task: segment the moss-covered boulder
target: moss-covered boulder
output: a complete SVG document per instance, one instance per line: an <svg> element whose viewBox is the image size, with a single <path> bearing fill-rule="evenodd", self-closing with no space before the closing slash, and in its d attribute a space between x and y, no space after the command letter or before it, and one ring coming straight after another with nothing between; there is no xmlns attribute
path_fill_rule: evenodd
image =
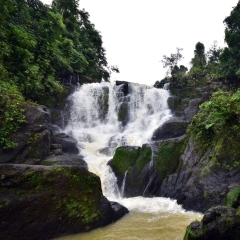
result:
<svg viewBox="0 0 240 240"><path fill-rule="evenodd" d="M235 209L230 207L222 206L218 206L208 210L205 214L201 222L193 222L187 227L185 235L183 240L211 240L215 239L222 240L236 240L240 239L240 209Z"/></svg>
<svg viewBox="0 0 240 240"><path fill-rule="evenodd" d="M103 226L117 220L127 212L127 209L116 203L110 202L102 195L100 179L95 175L89 172L85 168L75 167L52 167L25 165L8 165L2 164L0 167L0 176L1 180L0 193L0 214L1 218L0 231L0 239L49 239L60 236L87 231L97 227Z"/></svg>
<svg viewBox="0 0 240 240"><path fill-rule="evenodd" d="M166 178L171 174L175 172L178 167L180 163L180 157L182 153L183 149L184 141L183 139L175 139L173 140L163 141L150 144L145 144L141 147L132 147L126 146L117 148L115 154L113 158L109 163L113 170L117 178L118 186L121 192L122 196L127 197L144 196L148 197L155 196L159 196L162 182L164 178Z"/></svg>
<svg viewBox="0 0 240 240"><path fill-rule="evenodd" d="M140 152L141 147L129 146L121 146L123 147L118 147L115 152L114 156L112 160L108 162L108 165L112 168L114 172L117 177L118 181L118 185L121 185L122 182L124 177L125 172L129 169L129 167L133 165L138 157Z"/></svg>

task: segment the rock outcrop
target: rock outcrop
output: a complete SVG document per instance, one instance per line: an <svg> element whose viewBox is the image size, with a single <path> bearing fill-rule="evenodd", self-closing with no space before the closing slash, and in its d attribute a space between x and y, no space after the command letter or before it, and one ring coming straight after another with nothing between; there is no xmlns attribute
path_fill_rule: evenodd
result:
<svg viewBox="0 0 240 240"><path fill-rule="evenodd" d="M199 222L192 222L187 228L184 238L184 240L211 240L215 239L222 240L236 240L240 239L240 209L235 209L230 207L224 206L216 206L216 207L209 209L204 215L203 219Z"/></svg>
<svg viewBox="0 0 240 240"><path fill-rule="evenodd" d="M117 178L117 183L120 190L121 188L122 195L125 197L146 196L147 197L155 196L159 196L162 182L168 176L176 171L179 165L180 161L180 153L184 143L184 139L183 138L171 140L158 142L151 144L146 144L141 147L133 147L125 146L117 148L114 156L112 160L110 160L108 164L111 166Z"/></svg>
<svg viewBox="0 0 240 240"><path fill-rule="evenodd" d="M4 149L0 149L0 163L25 163L38 164L42 160L47 157L48 153L50 149L50 140L51 134L48 128L48 124L50 123L50 112L46 107L42 106L36 106L28 104L26 107L27 108L26 115L26 119L27 123L23 124L19 131L11 135L12 140L17 143L17 147L13 149L8 150Z"/></svg>
<svg viewBox="0 0 240 240"><path fill-rule="evenodd" d="M129 211L126 208L114 202L109 202L102 194L100 179L95 175L87 171L85 168L73 166L69 167L56 167L36 166L21 164L0 164L0 171L1 180L0 193L0 214L1 218L0 231L1 239L49 239L60 236L87 231L97 227L104 226L117 220Z"/></svg>

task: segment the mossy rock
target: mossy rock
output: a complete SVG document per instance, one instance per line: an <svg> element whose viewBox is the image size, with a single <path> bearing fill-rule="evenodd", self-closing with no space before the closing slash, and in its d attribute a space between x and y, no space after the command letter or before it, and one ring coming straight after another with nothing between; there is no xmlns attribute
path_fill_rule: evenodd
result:
<svg viewBox="0 0 240 240"><path fill-rule="evenodd" d="M226 239L236 240L240 239L240 216L237 210L233 208L224 206L218 206L208 210L205 214L201 222L196 221L191 223L187 228L185 233L184 240L210 240L217 239L228 240Z"/></svg>
<svg viewBox="0 0 240 240"><path fill-rule="evenodd" d="M138 158L140 151L140 149L142 148L138 147L123 146L116 149L114 156L110 164L116 174L124 176L124 174L128 169L131 165L135 164L137 158Z"/></svg>
<svg viewBox="0 0 240 240"><path fill-rule="evenodd" d="M75 167L54 167L23 165L12 165L0 165L1 186L0 187L0 212L1 218L0 233L1 239L50 239L58 236L80 232L84 232L93 228L105 225L108 222L102 217L105 213L102 206L103 203L110 206L110 204L102 195L100 179L95 175L89 172L85 168ZM114 219L113 210L108 212L110 218Z"/></svg>
<svg viewBox="0 0 240 240"><path fill-rule="evenodd" d="M165 178L176 171L178 167L180 162L180 158L184 150L185 144L186 146L185 139L179 139L181 140L176 140L170 141L172 140L165 141L158 143L155 145L159 145L159 149L157 152L157 156L156 160L155 167L158 171L160 176L160 182Z"/></svg>

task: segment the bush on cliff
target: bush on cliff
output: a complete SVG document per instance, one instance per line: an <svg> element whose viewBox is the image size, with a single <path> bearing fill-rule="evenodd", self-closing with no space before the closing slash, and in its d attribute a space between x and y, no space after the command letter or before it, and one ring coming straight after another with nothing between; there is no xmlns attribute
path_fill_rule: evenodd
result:
<svg viewBox="0 0 240 240"><path fill-rule="evenodd" d="M192 122L188 129L188 134L192 134L202 150L206 150L208 148L214 148L216 153L215 155L218 160L227 156L231 156L232 160L237 160L232 162L233 166L236 167L240 164L239 160L240 152L239 145L238 145L240 138L240 133L239 129L240 125L240 90L234 93L232 92L224 92L221 90L214 93L209 101L204 103L200 107L200 112L194 117ZM228 168L232 168L231 163L230 165L225 162L221 162Z"/></svg>
<svg viewBox="0 0 240 240"><path fill-rule="evenodd" d="M16 86L13 86L8 83L0 82L0 146L2 146L5 148L12 148L16 147L17 144L13 141L11 140L10 135L12 133L16 132L19 128L21 124L25 122L25 114L24 116L25 109L24 104L25 102L23 97Z"/></svg>

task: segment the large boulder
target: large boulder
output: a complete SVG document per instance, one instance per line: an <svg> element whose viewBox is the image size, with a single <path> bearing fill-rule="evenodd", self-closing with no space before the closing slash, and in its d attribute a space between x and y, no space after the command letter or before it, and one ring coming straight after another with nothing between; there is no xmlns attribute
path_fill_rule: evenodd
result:
<svg viewBox="0 0 240 240"><path fill-rule="evenodd" d="M240 211L230 207L224 206L218 206L208 210L205 214L201 222L192 222L187 228L184 238L184 240L211 240L215 239L222 240L236 240L240 239Z"/></svg>
<svg viewBox="0 0 240 240"><path fill-rule="evenodd" d="M126 208L114 202L109 202L102 194L100 179L95 175L89 172L85 168L75 167L56 167L36 166L20 164L15 165L9 164L2 164L0 167L1 184L0 189L0 214L1 218L0 231L1 239L20 239L25 240L36 239L50 239L61 236L88 231L94 228L104 226L117 220L129 211Z"/></svg>
<svg viewBox="0 0 240 240"><path fill-rule="evenodd" d="M183 119L179 118L172 118L165 122L153 132L152 140L154 141L163 140L174 138L176 138L182 136L186 133L187 125L188 127L189 122L187 122Z"/></svg>

